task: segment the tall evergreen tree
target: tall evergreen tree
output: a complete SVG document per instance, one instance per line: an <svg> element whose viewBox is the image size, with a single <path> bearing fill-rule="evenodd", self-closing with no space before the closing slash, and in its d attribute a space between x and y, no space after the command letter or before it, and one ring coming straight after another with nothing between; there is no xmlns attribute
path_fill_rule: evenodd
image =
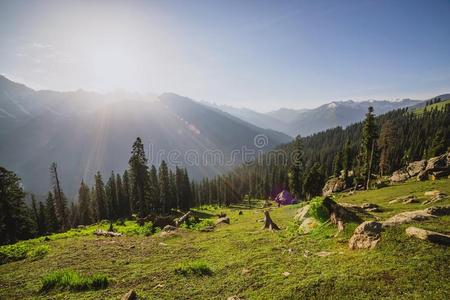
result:
<svg viewBox="0 0 450 300"><path fill-rule="evenodd" d="M375 116L373 112L373 107L369 107L363 124L362 133L362 140L361 149L363 168L363 174L365 177L366 186L368 189L369 185L371 176L373 160L376 149L376 140L378 137L378 130L375 121Z"/></svg>
<svg viewBox="0 0 450 300"><path fill-rule="evenodd" d="M311 168L307 174L304 181L303 186L304 193L306 194L307 199L310 199L321 194L325 179L325 176L321 174L320 169L319 163L315 163Z"/></svg>
<svg viewBox="0 0 450 300"><path fill-rule="evenodd" d="M303 171L303 148L301 138L300 136L297 136L294 142L294 148L292 158L291 167L289 173L289 187L290 191L294 194L297 199L300 199L302 195L302 176L301 172Z"/></svg>
<svg viewBox="0 0 450 300"><path fill-rule="evenodd" d="M350 140L347 140L347 141L344 147L342 160L342 164L344 179L345 182L347 182L348 174L352 166L352 155L350 145Z"/></svg>
<svg viewBox="0 0 450 300"><path fill-rule="evenodd" d="M395 134L394 125L392 121L388 119L381 127L380 134L378 142L380 153L379 168L381 176L390 172L392 163L392 156L394 155L393 150L395 146L396 138Z"/></svg>
<svg viewBox="0 0 450 300"><path fill-rule="evenodd" d="M171 210L170 203L170 197L171 197L170 193L169 173L167 165L165 161L163 160L160 165L159 170L159 185L160 197L160 201L162 208L163 213L167 213Z"/></svg>
<svg viewBox="0 0 450 300"><path fill-rule="evenodd" d="M148 213L146 202L146 192L148 181L148 172L147 159L145 155L144 144L143 146L142 140L138 137L134 143L132 147L131 156L129 160L130 171L131 177L131 188L133 203L136 209L139 216L142 217L146 216Z"/></svg>
<svg viewBox="0 0 450 300"><path fill-rule="evenodd" d="M97 221L99 221L104 220L108 218L108 211L106 199L106 195L103 180L101 175L99 171L95 176L95 193L96 205Z"/></svg>
<svg viewBox="0 0 450 300"><path fill-rule="evenodd" d="M124 196L123 204L124 206L126 205L127 207L126 212L127 212L126 216L131 216L131 214L134 210L131 199L131 188L129 176L127 170L125 170L123 175L122 178L123 178L122 183L123 196Z"/></svg>
<svg viewBox="0 0 450 300"><path fill-rule="evenodd" d="M53 184L54 194L55 209L56 215L58 219L59 224L61 224L62 230L66 230L70 227L67 216L67 201L63 193L60 182L58 174L57 166L56 162L51 163L50 171Z"/></svg>
<svg viewBox="0 0 450 300"><path fill-rule="evenodd" d="M91 200L89 188L84 182L82 179L78 193L79 213L79 224L83 225L87 225L92 224L93 220L92 219L91 204Z"/></svg>
<svg viewBox="0 0 450 300"><path fill-rule="evenodd" d="M57 217L56 213L55 202L53 194L49 190L46 202L46 212L47 228L49 233L59 232L61 228L61 226Z"/></svg>
<svg viewBox="0 0 450 300"><path fill-rule="evenodd" d="M149 173L150 187L150 196L152 204L153 210L157 212L160 212L162 208L161 206L160 199L160 189L158 176L156 168L154 165L152 165Z"/></svg>
<svg viewBox="0 0 450 300"><path fill-rule="evenodd" d="M48 231L48 222L46 216L46 208L44 204L40 201L39 200L38 217L38 225L37 223L38 235L40 236L45 235Z"/></svg>
<svg viewBox="0 0 450 300"><path fill-rule="evenodd" d="M342 161L341 152L337 152L333 160L333 174L335 177L339 177L342 169Z"/></svg>
<svg viewBox="0 0 450 300"><path fill-rule="evenodd" d="M12 243L18 240L30 238L34 235L35 224L25 203L25 192L23 191L20 179L16 174L0 166L0 244Z"/></svg>
<svg viewBox="0 0 450 300"><path fill-rule="evenodd" d="M444 129L440 128L436 133L436 134L433 139L431 144L430 149L428 152L428 157L431 157L438 156L444 153L447 149L448 138L445 135Z"/></svg>
<svg viewBox="0 0 450 300"><path fill-rule="evenodd" d="M118 209L117 189L116 186L116 178L113 171L112 171L105 188L106 195L108 206L108 214L109 220L115 220L117 219L119 214Z"/></svg>

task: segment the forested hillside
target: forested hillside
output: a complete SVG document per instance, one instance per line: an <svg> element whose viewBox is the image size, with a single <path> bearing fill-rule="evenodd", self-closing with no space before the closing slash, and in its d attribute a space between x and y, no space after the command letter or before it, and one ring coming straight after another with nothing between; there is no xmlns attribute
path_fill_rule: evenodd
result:
<svg viewBox="0 0 450 300"><path fill-rule="evenodd" d="M312 135L282 146L251 163L237 168L231 173L211 179L205 179L201 182L194 185L196 203L223 203L224 199L229 199L233 202L238 202L246 196L263 198L274 195L282 189L290 187L288 172L292 169L292 157L299 158L293 153L301 153L300 179L302 187L301 198L308 192L312 196L320 193L326 178L335 175L340 175L342 170L349 174L354 175L351 184L363 181L364 171L363 135L365 121L348 126L344 129L340 127L331 129ZM450 145L450 104L436 108L425 108L421 114L416 114L414 110L401 109L384 114L375 118L373 134L375 138L372 168L372 174L388 174L404 166L409 162L438 155L444 153Z"/></svg>

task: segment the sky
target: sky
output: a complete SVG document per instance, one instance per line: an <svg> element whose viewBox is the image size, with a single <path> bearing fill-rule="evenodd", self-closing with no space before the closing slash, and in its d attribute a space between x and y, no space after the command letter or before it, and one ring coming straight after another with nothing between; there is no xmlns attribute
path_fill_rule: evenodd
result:
<svg viewBox="0 0 450 300"><path fill-rule="evenodd" d="M386 99L391 100L403 98L424 99L450 92L450 0L417 0L294 1L200 1L32 1L14 1L0 0L0 74L36 89L69 90L82 89L103 92L119 90L156 94L172 92L198 100L249 108L264 112L282 107L295 108L312 108L331 101L346 100Z"/></svg>

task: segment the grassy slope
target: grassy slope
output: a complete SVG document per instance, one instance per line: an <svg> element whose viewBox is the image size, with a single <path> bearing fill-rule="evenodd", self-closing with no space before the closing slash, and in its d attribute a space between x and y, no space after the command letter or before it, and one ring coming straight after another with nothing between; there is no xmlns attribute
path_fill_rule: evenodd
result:
<svg viewBox="0 0 450 300"><path fill-rule="evenodd" d="M433 110L431 109L443 110L446 105L450 105L450 99L448 100L442 101L428 106L419 108L414 110L414 113L418 115L422 115L425 109L428 111Z"/></svg>
<svg viewBox="0 0 450 300"><path fill-rule="evenodd" d="M213 232L201 232L182 230L178 235L169 237L151 236L137 236L113 238L98 238L92 235L53 240L48 242L36 241L50 245L50 253L39 261L31 259L0 265L0 299L19 299L43 298L66 299L118 299L132 288L147 299L224 299L235 294L247 299L290 299L313 298L358 299L403 298L450 299L450 253L449 248L405 237L404 231L406 225L386 230L383 234L379 249L365 251L350 251L346 245L356 225L350 224L340 236L334 238L335 229L325 227L310 235L291 235L289 231L271 232L261 230L262 209L245 209L243 215L238 216L238 208L223 209L231 218L231 225L222 225ZM414 182L367 192L360 192L348 197L337 196L338 201L353 203L375 202L387 209L378 214L382 219L404 210L423 209L420 204L400 204L390 205L386 203L398 196L414 194L422 198L425 190L438 189L450 195L450 178L434 182ZM81 292L54 292L44 295L38 293L41 276L61 268L71 268L82 274L105 273L112 281L106 290ZM213 269L213 275L201 277L176 275L174 270L180 263L201 258ZM299 205L272 209L271 216L282 228L288 227ZM450 216L415 224L420 227L450 233ZM322 251L333 252L329 256L321 257L316 254ZM211 215L220 211L205 211ZM246 274L241 274L244 268L250 271ZM441 203L450 204L449 198ZM282 272L290 272L289 276L284 276ZM292 249L291 255L287 250Z"/></svg>

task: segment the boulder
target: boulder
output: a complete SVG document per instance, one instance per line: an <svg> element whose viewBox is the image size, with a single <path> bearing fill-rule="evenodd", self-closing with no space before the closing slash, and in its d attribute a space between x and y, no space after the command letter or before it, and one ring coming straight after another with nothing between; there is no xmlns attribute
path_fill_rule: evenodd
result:
<svg viewBox="0 0 450 300"><path fill-rule="evenodd" d="M381 236L382 224L378 222L372 221L366 221L359 225L355 230L352 236L349 241L349 248L353 250L356 249L373 249L380 242Z"/></svg>
<svg viewBox="0 0 450 300"><path fill-rule="evenodd" d="M171 225L167 225L163 227L162 231L167 232L175 231L177 228L177 227Z"/></svg>
<svg viewBox="0 0 450 300"><path fill-rule="evenodd" d="M447 195L444 193L439 192L432 196L431 199L426 200L421 204L425 205L434 203L439 202L447 198Z"/></svg>
<svg viewBox="0 0 450 300"><path fill-rule="evenodd" d="M425 160L421 160L419 161L415 161L411 163L409 163L406 169L406 170L410 177L413 177L417 175L426 168L427 164L427 161Z"/></svg>
<svg viewBox="0 0 450 300"><path fill-rule="evenodd" d="M382 223L383 227L387 227L408 223L415 221L420 221L427 220L434 217L430 214L424 210L415 210L417 211L413 211L403 212L393 216Z"/></svg>
<svg viewBox="0 0 450 300"><path fill-rule="evenodd" d="M294 221L296 221L298 223L304 222L302 221L311 215L309 213L310 205L306 205L298 209L296 214L294 217Z"/></svg>
<svg viewBox="0 0 450 300"><path fill-rule="evenodd" d="M346 185L344 180L340 178L330 178L325 184L322 190L323 196L328 196L332 194L332 193L339 192L345 189Z"/></svg>
<svg viewBox="0 0 450 300"><path fill-rule="evenodd" d="M443 234L436 232L431 231L422 229L415 227L407 227L405 231L408 236L431 242L446 245L450 245L450 235Z"/></svg>
<svg viewBox="0 0 450 300"><path fill-rule="evenodd" d="M138 299L137 296L136 292L134 290L130 290L129 292L124 295L121 299L122 300L136 300Z"/></svg>
<svg viewBox="0 0 450 300"><path fill-rule="evenodd" d="M395 171L394 171L392 175L389 179L390 181L394 183L398 183L403 182L410 178L409 173L405 170L407 169L403 168L402 169Z"/></svg>
<svg viewBox="0 0 450 300"><path fill-rule="evenodd" d="M435 216L439 216L450 215L450 205L446 205L448 206L435 206L425 209L425 213L426 212L431 215Z"/></svg>
<svg viewBox="0 0 450 300"><path fill-rule="evenodd" d="M441 192L438 190L431 190L433 191L428 191L424 193L425 196L429 196L433 197L439 195Z"/></svg>
<svg viewBox="0 0 450 300"><path fill-rule="evenodd" d="M417 176L417 181L424 181L428 179L429 175L429 170L424 170L420 172L419 173Z"/></svg>
<svg viewBox="0 0 450 300"><path fill-rule="evenodd" d="M448 153L435 157L429 159L426 166L426 170L437 170L449 167L449 163L448 158L450 153Z"/></svg>
<svg viewBox="0 0 450 300"><path fill-rule="evenodd" d="M230 220L229 217L220 217L222 218L218 218L215 222L215 225L222 224L230 224Z"/></svg>
<svg viewBox="0 0 450 300"><path fill-rule="evenodd" d="M436 217L450 214L450 206L435 206L422 210L410 211L397 214L383 222L383 227L395 226L396 225L403 224L415 221L421 221L430 219Z"/></svg>

